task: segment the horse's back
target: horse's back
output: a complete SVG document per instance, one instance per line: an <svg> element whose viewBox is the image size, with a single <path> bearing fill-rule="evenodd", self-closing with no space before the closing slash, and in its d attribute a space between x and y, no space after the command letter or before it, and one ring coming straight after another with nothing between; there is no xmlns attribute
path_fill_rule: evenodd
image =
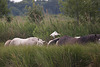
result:
<svg viewBox="0 0 100 67"><path fill-rule="evenodd" d="M28 39L34 41L38 41L40 39L36 37L30 37L26 39Z"/></svg>
<svg viewBox="0 0 100 67"><path fill-rule="evenodd" d="M14 46L23 45L26 43L27 39L17 38L16 38L12 39L12 41L10 43L10 45L16 45Z"/></svg>
<svg viewBox="0 0 100 67"><path fill-rule="evenodd" d="M70 40L71 39L74 37L66 36L62 36L64 37L60 37L57 43L57 45L62 45L68 43Z"/></svg>

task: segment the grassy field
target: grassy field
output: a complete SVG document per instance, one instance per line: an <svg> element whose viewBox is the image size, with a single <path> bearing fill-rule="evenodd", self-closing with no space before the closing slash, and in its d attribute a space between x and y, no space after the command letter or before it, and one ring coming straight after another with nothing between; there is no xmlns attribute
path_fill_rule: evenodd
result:
<svg viewBox="0 0 100 67"><path fill-rule="evenodd" d="M3 18L0 22L0 57L0 67L100 67L100 44L89 44L82 46L84 45L75 45L57 46L40 46L42 47L36 46L16 46L4 47L4 42L9 39L13 39L15 37L27 38L28 37L35 36L40 38L48 42L51 38L49 35L54 31L56 31L62 35L59 36L68 35L73 37L76 36L83 36L89 34L100 34L100 22L92 23L87 22L83 21L78 23L80 24L77 24L76 20L69 17L59 16L61 15L53 16L48 16L48 15L39 23L30 22L27 18L28 17L17 17L13 18L12 22L10 23L6 22Z"/></svg>
<svg viewBox="0 0 100 67"><path fill-rule="evenodd" d="M9 39L11 39L15 37L20 37L24 38L32 36L35 36L47 41L51 39L51 37L49 36L53 31L57 31L58 32L62 35L60 36L66 35L75 37L73 36L83 36L89 34L99 34L100 32L100 22L92 23L87 22L83 21L78 23L80 24L77 24L76 20L69 17L59 16L61 15L53 16L48 16L48 15L39 23L31 22L26 18L28 17L17 17L13 18L12 22L10 23L9 23L5 21L4 20L0 21L0 41L4 41L4 42Z"/></svg>
<svg viewBox="0 0 100 67"><path fill-rule="evenodd" d="M45 46L13 46L7 47L1 46L0 49L0 67L100 67L100 45L98 44L93 44L83 45L85 46L81 45L79 45L75 44L77 45L73 45L59 46L47 46L49 47Z"/></svg>

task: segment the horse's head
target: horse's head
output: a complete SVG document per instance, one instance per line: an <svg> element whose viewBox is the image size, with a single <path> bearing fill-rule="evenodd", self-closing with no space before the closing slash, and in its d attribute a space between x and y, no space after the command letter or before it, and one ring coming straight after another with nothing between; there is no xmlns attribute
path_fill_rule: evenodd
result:
<svg viewBox="0 0 100 67"><path fill-rule="evenodd" d="M46 41L41 40L43 39L38 39L38 45L45 45L46 43Z"/></svg>
<svg viewBox="0 0 100 67"><path fill-rule="evenodd" d="M80 43L84 43L93 42L97 42L99 39L100 38L100 34L91 34L89 35L83 36L79 38L78 39L79 44Z"/></svg>
<svg viewBox="0 0 100 67"><path fill-rule="evenodd" d="M95 37L96 41L100 41L100 34L95 34Z"/></svg>
<svg viewBox="0 0 100 67"><path fill-rule="evenodd" d="M87 41L91 42L95 42L99 40L100 38L100 34L91 34L89 35L88 35L85 37Z"/></svg>

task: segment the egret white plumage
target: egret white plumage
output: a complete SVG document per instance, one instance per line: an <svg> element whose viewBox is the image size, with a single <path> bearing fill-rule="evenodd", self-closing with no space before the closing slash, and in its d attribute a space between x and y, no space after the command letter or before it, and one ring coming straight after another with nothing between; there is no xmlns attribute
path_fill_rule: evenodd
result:
<svg viewBox="0 0 100 67"><path fill-rule="evenodd" d="M55 37L56 36L61 35L55 31L51 34L49 35L52 36L54 39Z"/></svg>
<svg viewBox="0 0 100 67"><path fill-rule="evenodd" d="M78 37L74 37L76 38L80 38L80 36L76 36Z"/></svg>

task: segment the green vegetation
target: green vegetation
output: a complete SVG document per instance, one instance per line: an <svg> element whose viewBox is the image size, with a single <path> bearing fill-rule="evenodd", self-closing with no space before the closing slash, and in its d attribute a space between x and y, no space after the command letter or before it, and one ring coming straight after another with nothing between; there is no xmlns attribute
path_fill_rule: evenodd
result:
<svg viewBox="0 0 100 67"><path fill-rule="evenodd" d="M99 19L100 15L100 9L99 11L100 7L100 3L99 5L100 1L98 0L93 1L95 0L60 0L60 7L61 5L60 9L62 13L66 16L68 16L76 18L78 23L80 22L78 21L82 22L80 21L87 21L92 23L96 23L96 21L100 21L100 17Z"/></svg>
<svg viewBox="0 0 100 67"><path fill-rule="evenodd" d="M82 36L90 34L100 34L100 25L99 12L95 10L99 10L98 0L95 1L95 2L91 0L85 0L81 2L82 1L76 0L77 1L71 0L65 0L60 2L61 4L61 10L64 15L65 16L58 14L60 15L48 15L48 10L47 13L42 14L39 8L36 7L31 1L33 0L25 0L23 1L15 4L12 2L9 3L15 7L11 7L11 11L12 13L15 12L15 15L22 15L24 14L26 10L23 10L26 4L28 4L31 6L32 3L33 5L33 6L28 13L30 13L26 16L13 16L6 18L8 19L4 18L0 19L0 60L0 67L100 67L100 45L98 44L94 44L90 43L83 46L83 45L76 44L76 45L57 46L14 46L4 47L4 42L9 39L14 39L12 38L19 37L24 38L31 37L33 36L38 37L48 42L51 39L50 34L54 31L56 31L61 34L60 37L66 35L74 37L77 36ZM58 3L58 1L57 0L50 0L50 2L45 3L43 2L38 4L42 5L46 5L44 6L49 9L50 5L54 6L51 3L54 1ZM59 10L54 8L53 6L52 10ZM30 20L28 17L31 17L32 23ZM43 16L42 20L40 17L42 17ZM11 22L9 24L8 21ZM0 1L4 2L2 0ZM86 8L84 7L85 5L86 7ZM19 6L22 5L24 6ZM4 20L9 20L7 21ZM7 1L9 2L9 0ZM27 2L29 1L29 3ZM29 7L28 5L27 7ZM18 9L19 8L21 9ZM85 10L82 10L83 9ZM83 11L80 11L81 10ZM37 15L39 16L36 16ZM36 23L37 22L39 23Z"/></svg>
<svg viewBox="0 0 100 67"><path fill-rule="evenodd" d="M0 0L0 18L7 17L9 12L10 12L8 8L7 0Z"/></svg>
<svg viewBox="0 0 100 67"><path fill-rule="evenodd" d="M76 45L70 46L72 45L62 46L47 46L49 47L44 46L38 47L40 46L17 46L13 47L15 46L5 47L1 46L0 49L0 67L87 67L85 66L90 67L99 67L100 65L100 45L96 44L91 44L83 46L81 45Z"/></svg>
<svg viewBox="0 0 100 67"><path fill-rule="evenodd" d="M55 16L50 16L46 15L46 16L39 24L33 23L30 22L27 17L17 17L13 18L12 22L10 23L5 22L7 21L2 20L0 23L0 41L3 41L14 38L15 37L20 37L24 38L32 36L36 36L37 37L42 38L42 39L47 41L51 39L49 35L54 31L56 31L60 33L62 37L64 35L74 36L72 37L77 36L83 36L89 34L99 34L100 32L100 23L98 22L94 24L92 23L84 22L80 22L78 25L77 22L75 20L69 17L59 16L61 15Z"/></svg>
<svg viewBox="0 0 100 67"><path fill-rule="evenodd" d="M43 21L43 11L42 7L38 6L40 5L35 5L34 1L33 3L33 7L31 8L32 7L27 7L28 12L27 13L29 20L32 22L39 23L42 19Z"/></svg>
<svg viewBox="0 0 100 67"><path fill-rule="evenodd" d="M28 6L29 7L33 7L33 2L35 0L24 0L18 3L10 2L10 0L8 0L8 6L11 11L11 13L15 16L20 16L18 15L22 16L25 15L25 14L27 11L25 7ZM49 0L49 2L39 2L39 1L34 3L37 5L43 6L44 12L46 12L50 14L59 14L60 12L58 2L58 0ZM34 9L35 8L33 8L33 9Z"/></svg>
<svg viewBox="0 0 100 67"><path fill-rule="evenodd" d="M76 23L78 22L73 19L68 17L61 16L63 17L59 16L56 17L56 18L53 16L50 17L48 17L44 18L44 19L41 23L41 24L36 27L38 28L35 28L34 32L33 30L33 35L39 37L44 38L45 39L46 37L46 40L51 37L48 36L54 31L56 31L60 33L62 37L63 36L65 35L74 36L83 36L89 34L95 34L100 33L99 29L100 31L100 27L97 25L100 25L100 23L98 22L94 24L92 23L85 22L81 22L78 24Z"/></svg>
<svg viewBox="0 0 100 67"><path fill-rule="evenodd" d="M27 20L24 20L23 22L23 18L19 17L14 18L16 19L12 19L14 20L10 23L5 22L7 21L2 20L2 22L0 22L0 41L3 41L14 38L15 37L20 37L24 38L32 36L32 33L36 26L35 24L30 23L29 24ZM25 18L25 17L24 16L24 18Z"/></svg>

